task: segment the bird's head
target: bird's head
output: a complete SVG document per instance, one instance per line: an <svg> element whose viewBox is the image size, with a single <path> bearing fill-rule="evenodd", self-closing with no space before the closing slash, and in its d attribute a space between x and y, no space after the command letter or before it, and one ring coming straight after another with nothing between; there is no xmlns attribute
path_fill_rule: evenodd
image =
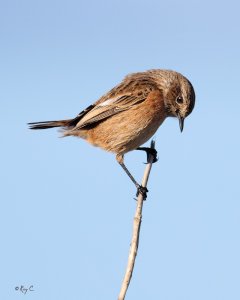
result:
<svg viewBox="0 0 240 300"><path fill-rule="evenodd" d="M187 116L191 113L194 107L195 103L195 94L194 89L192 85L189 80L177 72L169 71L170 72L167 77L168 79L166 83L164 99L165 103L167 116L177 117L179 121L180 130L182 131L184 126L184 121Z"/></svg>

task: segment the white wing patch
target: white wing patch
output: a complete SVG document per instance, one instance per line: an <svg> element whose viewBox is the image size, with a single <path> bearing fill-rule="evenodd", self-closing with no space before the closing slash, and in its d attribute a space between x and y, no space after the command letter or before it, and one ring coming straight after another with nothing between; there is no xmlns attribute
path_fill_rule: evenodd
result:
<svg viewBox="0 0 240 300"><path fill-rule="evenodd" d="M97 105L101 107L109 105L113 103L116 99L117 98L112 98L110 99L109 99ZM116 97L118 98L120 97Z"/></svg>
<svg viewBox="0 0 240 300"><path fill-rule="evenodd" d="M110 105L118 101L118 100L123 98L123 97L125 98L131 95L132 94L123 94L125 95L120 95L106 100L106 101L103 102L98 104L97 107L102 107Z"/></svg>

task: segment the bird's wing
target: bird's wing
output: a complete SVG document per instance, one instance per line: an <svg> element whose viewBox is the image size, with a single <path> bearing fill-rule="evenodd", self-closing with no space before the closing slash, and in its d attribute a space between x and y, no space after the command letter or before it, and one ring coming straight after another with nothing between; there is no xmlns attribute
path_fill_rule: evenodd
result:
<svg viewBox="0 0 240 300"><path fill-rule="evenodd" d="M124 92L123 90L121 94L113 95L105 95L103 98L96 102L95 106L92 106L87 112L78 114L81 117L73 130L83 129L83 128L108 118L123 111L130 109L136 105L141 103L141 102L145 101L148 95L155 87L148 85L143 85L140 89L140 87L133 91Z"/></svg>

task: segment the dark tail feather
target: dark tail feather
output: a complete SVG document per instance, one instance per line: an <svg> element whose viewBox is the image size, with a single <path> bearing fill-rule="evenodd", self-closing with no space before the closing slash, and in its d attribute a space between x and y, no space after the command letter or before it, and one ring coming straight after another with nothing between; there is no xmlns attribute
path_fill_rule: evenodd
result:
<svg viewBox="0 0 240 300"><path fill-rule="evenodd" d="M45 129L57 127L66 127L71 126L71 123L72 119L68 120L52 121L35 122L29 123L28 122L29 128L30 129Z"/></svg>

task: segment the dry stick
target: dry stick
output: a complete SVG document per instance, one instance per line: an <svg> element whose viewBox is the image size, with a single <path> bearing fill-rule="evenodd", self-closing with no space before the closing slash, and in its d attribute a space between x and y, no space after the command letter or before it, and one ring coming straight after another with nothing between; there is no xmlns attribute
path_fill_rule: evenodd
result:
<svg viewBox="0 0 240 300"><path fill-rule="evenodd" d="M118 300L124 300L132 275L137 254L139 239L140 229L142 217L143 197L143 196L140 192L137 199L137 204L133 225L133 230L132 237L129 254L127 267L118 298ZM152 154L148 155L148 159L146 167L144 173L142 181L142 186L146 188L151 169L154 158ZM151 144L151 148L155 150L155 143L152 139Z"/></svg>

